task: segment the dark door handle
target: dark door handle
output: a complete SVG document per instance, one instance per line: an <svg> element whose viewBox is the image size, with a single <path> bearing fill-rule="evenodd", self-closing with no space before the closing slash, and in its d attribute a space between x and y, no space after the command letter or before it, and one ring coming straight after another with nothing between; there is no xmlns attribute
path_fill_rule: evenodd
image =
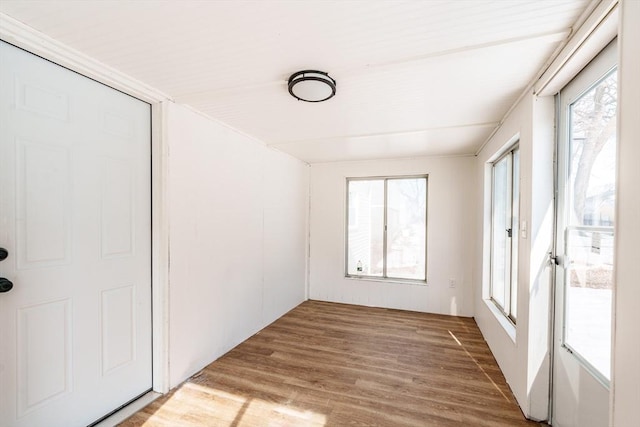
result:
<svg viewBox="0 0 640 427"><path fill-rule="evenodd" d="M1 248L0 246L0 261L1 261L5 260L8 256L9 255L8 251L4 248Z"/></svg>
<svg viewBox="0 0 640 427"><path fill-rule="evenodd" d="M9 280L5 278L0 278L0 293L2 293L10 291L13 287L13 283Z"/></svg>

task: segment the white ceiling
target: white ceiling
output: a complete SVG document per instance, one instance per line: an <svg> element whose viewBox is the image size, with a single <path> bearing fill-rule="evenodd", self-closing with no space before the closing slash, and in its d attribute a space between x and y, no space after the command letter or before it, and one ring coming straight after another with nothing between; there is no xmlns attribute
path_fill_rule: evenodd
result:
<svg viewBox="0 0 640 427"><path fill-rule="evenodd" d="M184 103L274 147L310 163L343 160L474 154L560 43L567 38L570 28L589 4L589 0L519 1L416 1L189 1L0 1L0 11L40 31L173 97L176 102ZM288 94L286 84L289 74L302 69L326 70L337 82L337 95L326 103L314 104L297 101Z"/></svg>

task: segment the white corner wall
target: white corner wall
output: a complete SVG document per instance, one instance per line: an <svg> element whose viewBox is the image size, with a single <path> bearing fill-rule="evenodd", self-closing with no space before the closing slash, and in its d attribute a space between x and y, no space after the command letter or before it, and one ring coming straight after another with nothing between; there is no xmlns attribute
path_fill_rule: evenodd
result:
<svg viewBox="0 0 640 427"><path fill-rule="evenodd" d="M615 270L615 312L613 358L611 427L630 427L638 425L638 410L640 406L640 253L638 246L640 239L640 42L640 3L636 0L622 0L621 8L619 82L618 177L616 224Z"/></svg>
<svg viewBox="0 0 640 427"><path fill-rule="evenodd" d="M478 242L478 257L474 271L475 297L475 318L524 414L531 419L544 420L548 418L549 373L551 278L548 257L553 241L553 190L554 108L553 97L537 97L530 95L524 97L479 154L477 158L477 175L473 185L478 196L479 214L477 218ZM488 297L490 238L490 188L491 182L490 163L516 140L520 142L520 213L521 227L526 224L526 235L519 234L517 322L514 329L494 308Z"/></svg>
<svg viewBox="0 0 640 427"><path fill-rule="evenodd" d="M170 387L174 387L196 372L300 303L305 299L307 250L309 167L305 164L179 105L167 103L166 135L169 153L168 172L168 195L170 254L169 293L169 365Z"/></svg>
<svg viewBox="0 0 640 427"><path fill-rule="evenodd" d="M546 419L548 392L549 359L548 354L550 305L548 272L544 265L544 254L550 244L551 221L547 212L552 199L548 189L552 183L552 131L548 127L554 123L548 112L553 110L551 98L540 98L530 95L523 99L478 156L478 181L477 186L481 207L485 196L486 177L483 172L487 162L514 135L520 134L521 154L521 217L529 223L528 242L520 239L518 324L515 343L482 297L483 285L488 279L486 261L479 257L474 276L475 292L475 318L494 355L526 416L536 419ZM640 304L640 257L637 247L640 236L640 160L640 146L638 137L640 130L640 47L637 42L640 38L640 2L633 0L621 0L619 40L620 52L619 70L618 186L616 220L615 291L615 305L611 411L611 427L637 426L637 411L640 406ZM484 235L478 242L478 253L488 257L488 241ZM480 236L488 220L486 210L482 219L477 220Z"/></svg>
<svg viewBox="0 0 640 427"><path fill-rule="evenodd" d="M475 219L477 212L475 193L476 166L474 157L453 157L449 158L425 158L317 164L311 165L310 262L310 299L445 314L467 316L473 316L472 270L475 257L476 224ZM390 283L379 281L345 278L345 261L346 177L410 175L428 174L427 253L427 284ZM449 278L456 279L456 288L449 288Z"/></svg>

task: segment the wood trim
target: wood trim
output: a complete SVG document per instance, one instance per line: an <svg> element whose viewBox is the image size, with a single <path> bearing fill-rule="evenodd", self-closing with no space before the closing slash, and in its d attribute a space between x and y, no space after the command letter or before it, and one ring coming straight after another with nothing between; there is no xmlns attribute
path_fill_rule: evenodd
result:
<svg viewBox="0 0 640 427"><path fill-rule="evenodd" d="M536 83L534 87L534 93L539 96L545 96L554 95L564 87L576 75L603 49L616 37L618 29L618 0L603 0L578 29L573 34L561 51Z"/></svg>
<svg viewBox="0 0 640 427"><path fill-rule="evenodd" d="M149 103L153 103L171 99L170 96L103 63L92 58L5 14L0 12L0 39L71 70L118 90Z"/></svg>
<svg viewBox="0 0 640 427"><path fill-rule="evenodd" d="M160 393L167 393L169 389L169 305L170 301L169 286L169 227L168 188L169 173L168 166L167 115L165 102L152 104L152 179L151 197L152 203L152 338L152 347L153 359L152 378L153 390Z"/></svg>

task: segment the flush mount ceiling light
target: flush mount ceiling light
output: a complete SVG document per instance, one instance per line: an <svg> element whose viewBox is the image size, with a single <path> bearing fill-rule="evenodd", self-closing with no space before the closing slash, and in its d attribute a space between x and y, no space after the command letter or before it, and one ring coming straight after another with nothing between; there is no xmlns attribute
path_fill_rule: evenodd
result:
<svg viewBox="0 0 640 427"><path fill-rule="evenodd" d="M325 101L333 97L336 93L336 81L330 77L327 73L315 70L302 70L291 75L288 81L288 90L291 95L297 99L308 102L320 102Z"/></svg>

